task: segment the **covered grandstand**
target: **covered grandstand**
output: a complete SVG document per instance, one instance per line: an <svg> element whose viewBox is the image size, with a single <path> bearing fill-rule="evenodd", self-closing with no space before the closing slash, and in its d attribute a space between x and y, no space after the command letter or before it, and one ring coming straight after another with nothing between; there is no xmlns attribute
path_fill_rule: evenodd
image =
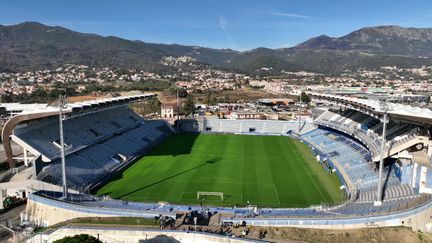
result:
<svg viewBox="0 0 432 243"><path fill-rule="evenodd" d="M145 95L124 97L107 99L81 103L73 103L63 112L67 114L66 118L63 122L63 128L65 140L65 153L67 161L68 181L69 188L81 191L87 190L102 180L123 167L140 155L159 142L171 132L163 120L147 122L127 107L129 103L145 100L154 95ZM20 113L7 122L3 131L3 139L10 166L13 167L16 160L10 147L11 141L21 146L24 152L23 159L26 165L32 167L32 177L42 181L60 186L62 182L60 156L59 131L58 109L48 107L44 110Z"/></svg>
<svg viewBox="0 0 432 243"><path fill-rule="evenodd" d="M430 131L432 124L432 110L425 108L414 107L407 105L388 103L387 111L383 110L382 103L376 100L371 100L311 93L312 97L318 102L323 102L329 104L331 108L322 113L316 120L317 124L333 128L349 135L359 140L366 145L373 155L373 161L379 161L380 147L379 141L383 135L383 118L384 112L388 113L389 117L388 128L385 135L386 141L384 157L388 157L394 155L410 148L414 145L422 146L421 149L425 148L428 157L432 157L432 149L429 149L430 143Z"/></svg>
<svg viewBox="0 0 432 243"><path fill-rule="evenodd" d="M184 119L179 122L179 129L183 132L204 132L244 134L253 134L276 135L287 135L295 132L302 133L306 133L315 129L316 127L312 121L301 121L300 124L296 121L285 121L263 120L236 120L218 119L213 117L205 118L188 119ZM300 125L300 131L298 131L299 127Z"/></svg>

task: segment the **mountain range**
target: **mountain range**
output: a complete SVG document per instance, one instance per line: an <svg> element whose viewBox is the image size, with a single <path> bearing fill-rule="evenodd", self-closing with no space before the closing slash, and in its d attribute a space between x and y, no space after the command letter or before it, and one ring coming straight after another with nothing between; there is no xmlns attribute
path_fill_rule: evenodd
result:
<svg viewBox="0 0 432 243"><path fill-rule="evenodd" d="M324 73L336 73L347 70L355 70L363 68L373 69L385 66L414 67L424 65L432 65L432 28L404 28L397 26L381 26L364 28L338 38L322 35L308 40L293 47L279 49L259 48L243 52L227 49L216 49L194 46L159 44L128 40L111 36L105 37L94 34L81 33L56 26L48 26L35 22L27 22L15 25L0 25L0 71L14 72L55 68L67 63L126 68L134 68L151 71L168 72L175 71L174 68L161 65L160 60L165 56L189 56L195 58L200 63L227 70L234 70L246 73L255 73L263 67L272 67L272 73L278 73L283 70L290 71L298 71L303 70Z"/></svg>

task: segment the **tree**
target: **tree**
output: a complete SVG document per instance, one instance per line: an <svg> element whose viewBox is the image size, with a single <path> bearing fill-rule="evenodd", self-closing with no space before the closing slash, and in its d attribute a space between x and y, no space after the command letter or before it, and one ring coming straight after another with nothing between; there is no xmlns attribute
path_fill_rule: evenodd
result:
<svg viewBox="0 0 432 243"><path fill-rule="evenodd" d="M101 241L95 237L87 234L79 234L81 235L69 236L65 237L61 239L55 241L52 243L102 243L102 241Z"/></svg>
<svg viewBox="0 0 432 243"><path fill-rule="evenodd" d="M178 96L181 98L186 98L188 96L188 92L185 90L187 89L181 88L178 90Z"/></svg>
<svg viewBox="0 0 432 243"><path fill-rule="evenodd" d="M311 100L309 96L304 92L302 92L301 95L301 99L300 101L308 104L308 102L309 104Z"/></svg>
<svg viewBox="0 0 432 243"><path fill-rule="evenodd" d="M212 95L211 91L207 91L206 97L204 101L205 104L210 105L215 105L217 103L217 99L212 97Z"/></svg>
<svg viewBox="0 0 432 243"><path fill-rule="evenodd" d="M150 108L152 112L160 111L160 109L161 103L157 97L154 97L149 100Z"/></svg>
<svg viewBox="0 0 432 243"><path fill-rule="evenodd" d="M195 109L195 103L193 98L190 94L185 101L185 103L183 105L184 112L188 115L193 114L193 113Z"/></svg>
<svg viewBox="0 0 432 243"><path fill-rule="evenodd" d="M14 102L13 101L13 97L12 93L8 92L5 93L7 94L1 95L1 102L6 103Z"/></svg>

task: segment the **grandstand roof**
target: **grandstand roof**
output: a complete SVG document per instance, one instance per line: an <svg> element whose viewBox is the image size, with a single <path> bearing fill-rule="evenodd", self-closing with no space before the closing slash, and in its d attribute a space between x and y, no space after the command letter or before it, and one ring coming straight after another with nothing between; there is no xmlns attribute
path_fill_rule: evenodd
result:
<svg viewBox="0 0 432 243"><path fill-rule="evenodd" d="M7 111L27 111L38 110L46 108L47 104L42 104L38 103L30 104L12 103L0 103L0 107L4 107L6 110Z"/></svg>
<svg viewBox="0 0 432 243"><path fill-rule="evenodd" d="M393 116L405 119L423 123L427 123L432 124L432 110L430 109L401 104L392 103L388 103L388 108L387 113ZM358 98L354 97L350 97L316 93L309 93L314 97L344 103L362 108L370 111L376 114L383 114L384 110L381 102L377 100L371 100Z"/></svg>
<svg viewBox="0 0 432 243"><path fill-rule="evenodd" d="M67 108L63 110L67 113L72 111L73 108L78 109L86 107L92 107L114 103L120 103L124 102L126 103L141 99L151 97L156 95L150 92L150 94L146 94L127 96L114 97L114 98L99 99L81 102L72 103L68 104ZM21 114L28 114L46 112L58 111L58 109L55 105L43 104L37 103L39 104L32 104L10 103L1 103L0 107L4 107L8 111L14 111Z"/></svg>

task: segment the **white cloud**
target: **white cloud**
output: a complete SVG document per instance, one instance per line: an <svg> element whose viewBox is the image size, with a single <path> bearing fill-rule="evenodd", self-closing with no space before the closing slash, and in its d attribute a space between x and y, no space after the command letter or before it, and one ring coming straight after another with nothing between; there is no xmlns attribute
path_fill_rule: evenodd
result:
<svg viewBox="0 0 432 243"><path fill-rule="evenodd" d="M428 15L419 16L421 17L411 19L401 24L402 25L406 25L413 24L421 22L425 22L425 20L430 19L432 18L432 14L426 14Z"/></svg>
<svg viewBox="0 0 432 243"><path fill-rule="evenodd" d="M225 33L232 49L238 49L238 47L237 42L233 39L229 30L228 29L228 22L224 16L222 15L218 15L218 21L220 29Z"/></svg>
<svg viewBox="0 0 432 243"><path fill-rule="evenodd" d="M225 18L224 16L220 15L218 16L219 22L219 26L222 30L226 31L226 27L228 26L228 22Z"/></svg>
<svg viewBox="0 0 432 243"><path fill-rule="evenodd" d="M270 15L278 16L294 18L303 19L308 19L312 20L317 19L317 18L310 16L297 14L293 13L281 12L274 12Z"/></svg>

